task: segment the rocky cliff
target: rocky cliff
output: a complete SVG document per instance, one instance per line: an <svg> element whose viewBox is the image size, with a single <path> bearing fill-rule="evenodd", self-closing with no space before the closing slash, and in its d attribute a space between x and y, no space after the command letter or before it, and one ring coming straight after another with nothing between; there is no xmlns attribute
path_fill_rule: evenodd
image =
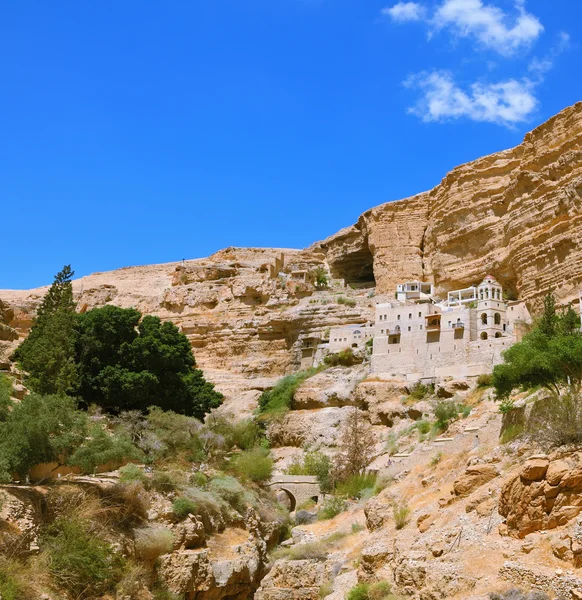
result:
<svg viewBox="0 0 582 600"><path fill-rule="evenodd" d="M390 293L398 282L409 279L433 281L440 292L465 287L479 281L486 272L491 272L504 286L535 305L550 287L561 301L568 301L577 297L582 277L582 102L566 109L526 135L522 143L515 148L493 154L455 168L433 189L410 198L381 205L364 213L355 225L343 230L313 247L324 251L333 274L353 281L374 280L380 292Z"/></svg>
<svg viewBox="0 0 582 600"><path fill-rule="evenodd" d="M85 277L74 282L79 311L108 303L130 306L175 322L190 339L199 363L224 392L247 390L253 397L276 377L299 368L307 339L325 339L331 327L349 323L365 323L373 318L374 304L385 295L392 298L395 283L416 278L434 282L439 293L476 283L489 271L509 290L535 306L550 287L562 302L577 299L582 282L582 102L568 108L526 135L518 147L487 156L452 170L435 189L403 200L383 204L364 213L356 224L305 250L228 248L204 259L141 267L131 267ZM27 332L44 289L28 291L0 291L0 299L9 304L3 309L0 363L16 342L14 330L22 337ZM314 287L312 276L319 265L327 269L335 280L324 292Z"/></svg>

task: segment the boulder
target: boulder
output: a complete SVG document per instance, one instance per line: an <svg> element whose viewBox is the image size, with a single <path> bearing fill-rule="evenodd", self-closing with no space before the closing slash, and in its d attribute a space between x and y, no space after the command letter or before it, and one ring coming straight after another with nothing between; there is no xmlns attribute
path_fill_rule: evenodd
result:
<svg viewBox="0 0 582 600"><path fill-rule="evenodd" d="M547 456L536 456L528 459L522 467L520 471L520 476L523 481L540 481L544 479L550 463Z"/></svg>
<svg viewBox="0 0 582 600"><path fill-rule="evenodd" d="M499 513L506 518L506 524L509 535L521 538L532 532L555 528L566 524L582 512L582 469L578 466L582 457L581 453L571 453L570 455L551 460L544 456L529 457L517 474L509 476L502 485L499 503Z"/></svg>
<svg viewBox="0 0 582 600"><path fill-rule="evenodd" d="M467 467L465 473L454 482L453 487L454 495L462 497L469 495L478 488L487 483L499 475L497 468L493 465L489 464L480 464Z"/></svg>

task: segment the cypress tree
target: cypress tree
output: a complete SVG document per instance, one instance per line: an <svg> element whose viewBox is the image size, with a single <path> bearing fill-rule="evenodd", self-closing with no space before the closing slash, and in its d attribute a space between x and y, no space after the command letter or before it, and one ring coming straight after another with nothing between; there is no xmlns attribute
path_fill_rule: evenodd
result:
<svg viewBox="0 0 582 600"><path fill-rule="evenodd" d="M76 324L75 305L73 297L72 280L74 273L71 269L70 265L66 265L55 277L53 283L40 304L29 335L14 353L12 358L17 361L25 372L25 383L32 390L40 394L63 394L69 392L74 388L76 381L75 350Z"/></svg>

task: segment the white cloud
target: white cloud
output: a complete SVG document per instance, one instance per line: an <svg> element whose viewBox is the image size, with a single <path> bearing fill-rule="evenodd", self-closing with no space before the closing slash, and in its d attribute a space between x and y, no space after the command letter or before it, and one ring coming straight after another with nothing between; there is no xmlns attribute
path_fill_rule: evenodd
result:
<svg viewBox="0 0 582 600"><path fill-rule="evenodd" d="M426 122L439 122L462 118L467 118L475 121L496 123L510 127L529 118L537 105L537 100L534 95L534 85L527 79L520 80L512 79L492 84L474 83L465 91L455 83L451 74L447 71L422 72L411 77L405 82L406 86L421 90L422 98L407 111L416 115Z"/></svg>
<svg viewBox="0 0 582 600"><path fill-rule="evenodd" d="M516 5L517 15L515 19L511 19L509 15L496 6L484 4L481 0L445 0L435 13L432 22L436 28L450 27L457 35L464 37L474 37L484 46L492 49L503 55L510 55L519 48L529 45L542 33L543 27L539 20L532 14L526 12L523 1L518 1Z"/></svg>
<svg viewBox="0 0 582 600"><path fill-rule="evenodd" d="M554 62L557 57L570 47L570 35L565 32L560 32L557 42L543 58L534 57L528 66L528 70L539 79L541 80L546 73L553 68Z"/></svg>
<svg viewBox="0 0 582 600"><path fill-rule="evenodd" d="M509 55L521 48L529 46L544 31L539 19L525 10L525 0L515 0L516 15L512 16L493 4L486 4L481 0L444 0L429 18L423 5L412 2L400 2L392 7L383 9L382 14L388 15L398 22L423 19L434 31L449 28L456 36L473 38L482 46L493 50L503 55Z"/></svg>
<svg viewBox="0 0 582 600"><path fill-rule="evenodd" d="M392 7L382 9L381 12L383 15L390 16L393 20L398 22L413 21L417 21L423 19L425 15L425 10L423 6L415 2L400 2Z"/></svg>

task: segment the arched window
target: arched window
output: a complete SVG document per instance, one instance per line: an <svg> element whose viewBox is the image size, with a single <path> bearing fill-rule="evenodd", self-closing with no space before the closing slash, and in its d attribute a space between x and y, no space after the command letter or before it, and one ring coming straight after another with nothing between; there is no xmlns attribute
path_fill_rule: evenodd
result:
<svg viewBox="0 0 582 600"><path fill-rule="evenodd" d="M500 325L501 323L501 316L499 313L495 313L494 317L494 321L495 325Z"/></svg>
<svg viewBox="0 0 582 600"><path fill-rule="evenodd" d="M495 338L499 338L503 336L502 335L501 332L496 332L495 337Z"/></svg>
<svg viewBox="0 0 582 600"><path fill-rule="evenodd" d="M480 337L482 340L486 340L488 339L488 335L487 332L482 332L480 336Z"/></svg>
<svg viewBox="0 0 582 600"><path fill-rule="evenodd" d="M486 313L482 313L481 318L482 323L483 325L487 325L488 324L487 315Z"/></svg>

